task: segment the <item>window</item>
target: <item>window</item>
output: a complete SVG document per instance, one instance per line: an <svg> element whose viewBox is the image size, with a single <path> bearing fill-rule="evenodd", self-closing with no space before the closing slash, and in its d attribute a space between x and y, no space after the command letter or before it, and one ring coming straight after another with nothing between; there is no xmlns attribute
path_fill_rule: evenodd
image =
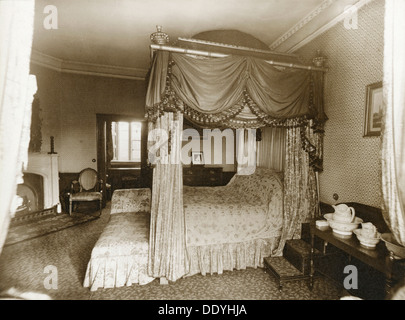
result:
<svg viewBox="0 0 405 320"><path fill-rule="evenodd" d="M118 122L112 122L111 128L112 128L113 156L112 162L122 162L141 163L141 136L142 122L130 122L120 121Z"/></svg>

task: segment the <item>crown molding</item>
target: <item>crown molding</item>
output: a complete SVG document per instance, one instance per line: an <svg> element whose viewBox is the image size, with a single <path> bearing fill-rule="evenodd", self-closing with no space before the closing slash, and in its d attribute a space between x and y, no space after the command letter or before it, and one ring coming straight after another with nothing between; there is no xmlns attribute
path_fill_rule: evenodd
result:
<svg viewBox="0 0 405 320"><path fill-rule="evenodd" d="M324 0L322 3L276 40L269 46L270 50L276 50L288 53L293 53L300 48L323 33L331 28L350 14L351 14L351 10L343 10L342 4L360 9L364 5L374 0L345 0L341 3L334 0Z"/></svg>
<svg viewBox="0 0 405 320"><path fill-rule="evenodd" d="M45 54L40 52L33 49L32 48L31 57L31 63L44 67L51 69L58 72L62 72L62 60Z"/></svg>
<svg viewBox="0 0 405 320"><path fill-rule="evenodd" d="M270 50L274 50L278 47L288 39L294 34L319 15L329 7L333 2L333 0L324 0L322 3L307 15L285 33L277 39L269 46Z"/></svg>
<svg viewBox="0 0 405 320"><path fill-rule="evenodd" d="M343 12L327 23L325 24L314 32L297 43L285 52L289 53L293 53L316 38L323 33L330 29L338 23L345 19L350 13L350 11L348 10ZM375 0L360 0L351 6L355 6L358 10L366 4Z"/></svg>
<svg viewBox="0 0 405 320"><path fill-rule="evenodd" d="M135 80L145 80L148 70L144 69L117 66L88 63L67 60L63 60L43 53L33 49L31 55L31 61L33 64L41 66L58 72L65 73L88 75Z"/></svg>

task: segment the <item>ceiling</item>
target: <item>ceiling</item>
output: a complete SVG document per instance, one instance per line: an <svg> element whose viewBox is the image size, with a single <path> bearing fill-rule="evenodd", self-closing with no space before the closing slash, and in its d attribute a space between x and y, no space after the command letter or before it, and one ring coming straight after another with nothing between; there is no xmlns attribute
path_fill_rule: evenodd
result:
<svg viewBox="0 0 405 320"><path fill-rule="evenodd" d="M237 30L250 34L268 45L271 50L286 52L298 41L295 37L306 28L312 33L341 13L345 5L357 2L353 0L68 0L55 0L51 2L44 0L36 0L36 9L34 25L33 54L35 61L46 60L48 64L57 64L60 69L86 69L94 71L104 67L103 73L115 72L141 78L145 75L150 64L150 34L156 31L156 25L160 25L170 38L172 44L178 37L189 38L196 34L211 30ZM57 29L44 29L43 21L50 13L44 13L44 8L50 4L54 5L57 10ZM287 47L286 44L290 39L294 39Z"/></svg>

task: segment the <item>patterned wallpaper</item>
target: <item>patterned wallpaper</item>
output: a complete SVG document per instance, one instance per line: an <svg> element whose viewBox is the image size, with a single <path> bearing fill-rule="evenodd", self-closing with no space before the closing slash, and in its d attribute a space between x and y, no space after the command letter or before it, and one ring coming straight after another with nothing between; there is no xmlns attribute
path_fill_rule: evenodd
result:
<svg viewBox="0 0 405 320"><path fill-rule="evenodd" d="M329 119L325 126L324 149L324 171L319 175L320 181L320 200L334 205L333 193L337 193L339 197L338 202L357 202L377 207L381 207L381 196L380 185L381 181L380 146L380 137L363 137L366 90L366 85L383 80L384 4L384 0L374 0L363 6L357 13L357 29L347 29L343 21L339 23L300 49L296 52L308 62L316 55L316 50L320 49L323 55L328 59L326 65L330 68L326 75L325 88L325 110Z"/></svg>

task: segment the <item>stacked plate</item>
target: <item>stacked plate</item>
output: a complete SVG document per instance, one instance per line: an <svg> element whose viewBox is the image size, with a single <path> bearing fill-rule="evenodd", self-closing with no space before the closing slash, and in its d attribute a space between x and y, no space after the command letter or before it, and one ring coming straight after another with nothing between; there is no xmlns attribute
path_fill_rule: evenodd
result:
<svg viewBox="0 0 405 320"><path fill-rule="evenodd" d="M329 213L324 215L325 219L329 222L329 225L332 229L334 234L341 237L346 238L348 238L352 236L353 230L357 229L360 223L364 222L361 218L355 217L354 221L352 222L347 222L337 221L333 219L333 213Z"/></svg>

